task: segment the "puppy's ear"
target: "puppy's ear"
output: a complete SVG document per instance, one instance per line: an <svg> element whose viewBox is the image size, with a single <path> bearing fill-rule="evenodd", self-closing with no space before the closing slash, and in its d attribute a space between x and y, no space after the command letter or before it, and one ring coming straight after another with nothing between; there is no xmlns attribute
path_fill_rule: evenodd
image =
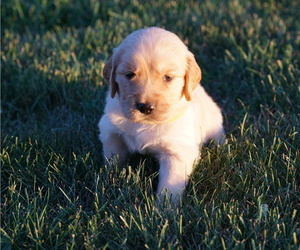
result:
<svg viewBox="0 0 300 250"><path fill-rule="evenodd" d="M109 59L105 65L103 71L103 75L106 81L109 83L110 87L110 94L113 99L116 93L119 89L117 84L115 81L115 64L113 60L113 56L109 58Z"/></svg>
<svg viewBox="0 0 300 250"><path fill-rule="evenodd" d="M190 51L187 57L187 69L185 77L185 83L183 91L183 93L185 96L187 101L190 101L192 92L197 86L200 82L202 76L200 68L197 63L194 56Z"/></svg>

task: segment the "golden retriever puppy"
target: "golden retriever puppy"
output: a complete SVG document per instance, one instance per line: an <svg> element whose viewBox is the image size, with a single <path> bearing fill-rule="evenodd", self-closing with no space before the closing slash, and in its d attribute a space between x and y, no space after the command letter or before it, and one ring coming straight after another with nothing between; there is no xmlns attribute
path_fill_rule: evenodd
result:
<svg viewBox="0 0 300 250"><path fill-rule="evenodd" d="M106 64L103 71L104 77L111 87L107 96L105 111L99 123L100 133L100 139L103 145L104 158L109 159L116 158L120 164L125 162L128 153L138 152L142 154L150 153L159 161L159 180L157 192L161 199L166 193L177 204L195 164L199 157L200 145L213 138L218 142L223 142L224 137L221 111L217 105L199 84L201 77L201 71L193 55L175 34L160 28L151 27L135 31L125 38L118 47L114 49L113 54Z"/></svg>

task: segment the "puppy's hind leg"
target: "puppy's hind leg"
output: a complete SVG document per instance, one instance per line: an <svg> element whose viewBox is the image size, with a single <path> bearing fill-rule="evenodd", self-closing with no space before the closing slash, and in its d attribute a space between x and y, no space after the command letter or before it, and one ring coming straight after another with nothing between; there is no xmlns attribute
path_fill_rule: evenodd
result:
<svg viewBox="0 0 300 250"><path fill-rule="evenodd" d="M223 127L221 125L214 133L212 137L211 135L211 138L214 142L215 145L223 145L226 141L226 139Z"/></svg>

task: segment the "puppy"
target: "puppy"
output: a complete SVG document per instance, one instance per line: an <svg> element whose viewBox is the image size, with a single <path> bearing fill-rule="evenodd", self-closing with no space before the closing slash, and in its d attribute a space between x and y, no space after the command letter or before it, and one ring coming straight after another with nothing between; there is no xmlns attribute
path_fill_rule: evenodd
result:
<svg viewBox="0 0 300 250"><path fill-rule="evenodd" d="M224 136L221 111L217 105L199 84L201 77L201 71L193 55L175 34L160 28L152 27L135 31L125 38L118 47L114 49L113 54L106 64L103 71L104 77L110 86L106 101L105 111L99 123L100 133L100 139L103 145L104 157L108 160L115 158L121 164L125 163L128 153L138 152L142 154L150 153L159 161L159 181L157 189L157 193L161 199L166 195L177 203L188 181L189 176L192 172L194 163L199 159L200 145L211 139L219 143L224 142Z"/></svg>

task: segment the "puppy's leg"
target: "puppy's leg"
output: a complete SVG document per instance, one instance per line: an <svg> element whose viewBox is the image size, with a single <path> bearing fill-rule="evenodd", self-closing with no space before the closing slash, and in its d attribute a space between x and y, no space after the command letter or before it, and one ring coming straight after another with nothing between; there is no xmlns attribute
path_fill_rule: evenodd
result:
<svg viewBox="0 0 300 250"><path fill-rule="evenodd" d="M211 139L213 140L216 145L223 145L225 143L226 139L224 131L222 124L221 126L217 127L214 132L215 133L212 133Z"/></svg>
<svg viewBox="0 0 300 250"><path fill-rule="evenodd" d="M216 144L224 144L226 139L225 136L223 126L223 119L222 114L220 109L214 101L208 95L204 90L202 87L202 92L200 100L201 100L200 106L200 113L202 114L202 118L198 121L199 123L202 136L201 140L203 144L209 140L214 140L215 145Z"/></svg>
<svg viewBox="0 0 300 250"><path fill-rule="evenodd" d="M128 154L128 148L123 139L121 135L119 135L114 127L106 118L107 117L103 117L100 121L99 126L100 132L100 136L99 136L103 146L103 152L104 156L109 163L116 161L120 164L122 164L125 162L127 154Z"/></svg>
<svg viewBox="0 0 300 250"><path fill-rule="evenodd" d="M124 164L126 160L126 157L128 153L127 149L127 145L124 142L122 138L119 134L108 134L110 135L106 135L104 140L102 141L101 139L103 146L103 153L105 158L109 161L109 160L116 161L120 164Z"/></svg>
<svg viewBox="0 0 300 250"><path fill-rule="evenodd" d="M194 163L198 160L199 152L197 146L192 148L187 148L183 149L181 153L167 154L162 154L159 158L159 166L160 164L159 173L159 180L157 192L161 201L166 194L168 198L171 196L172 201L177 205L184 190L184 189L188 182L189 176L192 172Z"/></svg>

